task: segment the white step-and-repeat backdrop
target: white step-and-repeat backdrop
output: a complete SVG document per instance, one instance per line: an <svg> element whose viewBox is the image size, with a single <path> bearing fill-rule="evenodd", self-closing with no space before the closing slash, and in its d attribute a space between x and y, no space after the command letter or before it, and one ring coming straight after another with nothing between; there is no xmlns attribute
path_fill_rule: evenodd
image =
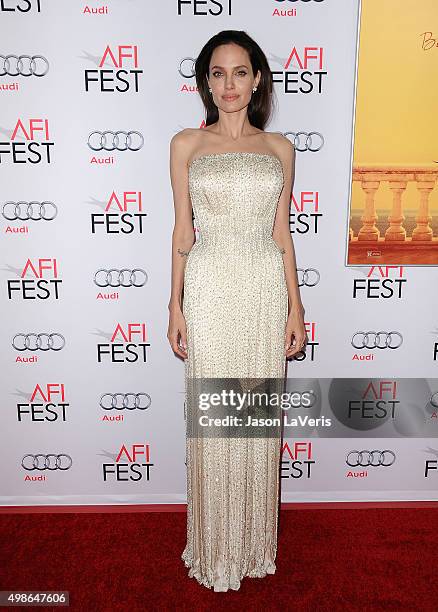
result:
<svg viewBox="0 0 438 612"><path fill-rule="evenodd" d="M168 0L162 1L112 0L105 3L58 0L0 0L0 71L1 275L1 503L5 505L180 503L186 500L185 475L184 368L167 343L173 205L169 174L169 140L182 128L203 126L204 115L192 72L195 57L208 38L223 29L245 30L264 48L273 74L278 109L268 131L279 131L294 140L297 151L296 176L290 218L309 339L307 350L288 364L288 388L312 392L313 401L306 416L321 420L289 425L285 434L282 469L282 501L438 499L438 386L437 373L438 337L436 268L411 267L345 267L357 35L360 6L358 0Z"/></svg>

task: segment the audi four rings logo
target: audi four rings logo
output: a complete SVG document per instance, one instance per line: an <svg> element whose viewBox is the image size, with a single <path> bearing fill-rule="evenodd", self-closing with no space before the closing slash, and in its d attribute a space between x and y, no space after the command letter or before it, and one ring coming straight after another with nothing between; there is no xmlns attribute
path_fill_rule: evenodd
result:
<svg viewBox="0 0 438 612"><path fill-rule="evenodd" d="M430 401L430 402L433 406L438 408L438 391L431 396Z"/></svg>
<svg viewBox="0 0 438 612"><path fill-rule="evenodd" d="M100 397L100 406L105 410L125 410L123 409L132 410L136 409L145 410L151 405L151 397L145 393L113 393L115 394L105 393Z"/></svg>
<svg viewBox="0 0 438 612"><path fill-rule="evenodd" d="M131 270L127 269L108 269L110 270L100 269L95 274L94 283L100 287L108 287L106 286L115 287L128 287L132 286L137 287L141 287L145 285L148 279L147 274L143 269L135 269Z"/></svg>
<svg viewBox="0 0 438 612"><path fill-rule="evenodd" d="M49 62L44 56L38 55L21 55L19 56L11 54L5 56L0 54L0 76L22 76L26 77L31 76L41 77L46 75L49 69Z"/></svg>
<svg viewBox="0 0 438 612"><path fill-rule="evenodd" d="M27 454L23 458L21 464L24 469L29 471L36 470L68 470L72 465L72 459L69 455L63 454L35 454L37 455Z"/></svg>
<svg viewBox="0 0 438 612"><path fill-rule="evenodd" d="M111 151L117 150L122 151L128 150L135 151L139 150L144 145L144 137L139 131L131 131L127 132L123 131L118 131L114 132L110 131L106 131L102 132L98 131L92 131L88 138L88 146L94 151L98 151L102 150Z"/></svg>
<svg viewBox="0 0 438 612"><path fill-rule="evenodd" d="M178 70L179 74L184 78L191 78L195 76L195 59L190 57L186 57L181 60Z"/></svg>
<svg viewBox="0 0 438 612"><path fill-rule="evenodd" d="M4 218L11 221L14 220L20 220L24 221L31 220L52 220L57 216L58 210L55 204L49 201L39 202L34 201L28 202L21 201L17 202L7 201L2 208L2 214Z"/></svg>
<svg viewBox="0 0 438 612"><path fill-rule="evenodd" d="M362 349L366 348L371 349L377 348L382 349L388 348L395 349L400 347L403 341L402 335L396 331L384 332L386 331L370 331L366 332L360 331L354 334L351 341L352 346L357 349Z"/></svg>
<svg viewBox="0 0 438 612"><path fill-rule="evenodd" d="M29 350L33 351L40 350L45 351L52 350L57 351L62 349L65 345L65 337L58 333L30 333L26 334L20 333L14 336L12 344L15 349L19 351Z"/></svg>
<svg viewBox="0 0 438 612"><path fill-rule="evenodd" d="M346 463L352 467L367 467L371 466L375 467L380 466L391 466L395 461L396 457L394 452L390 450L385 450L381 451L377 450L370 450L372 451L364 450L360 451L356 450L352 450L347 454Z"/></svg>
<svg viewBox="0 0 438 612"><path fill-rule="evenodd" d="M297 272L303 274L298 274L299 287L304 285L311 287L316 285L319 283L320 277L318 270L311 268L304 269L296 268Z"/></svg>
<svg viewBox="0 0 438 612"><path fill-rule="evenodd" d="M317 132L286 132L282 134L287 137L292 141L296 150L300 152L304 152L306 151L313 152L317 152L321 150L324 144L324 139L321 133ZM293 136L293 139L289 138L291 135Z"/></svg>

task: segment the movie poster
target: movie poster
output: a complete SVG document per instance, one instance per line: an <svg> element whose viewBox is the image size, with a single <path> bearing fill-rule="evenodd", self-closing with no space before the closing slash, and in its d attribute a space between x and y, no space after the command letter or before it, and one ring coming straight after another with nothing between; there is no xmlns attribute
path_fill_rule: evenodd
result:
<svg viewBox="0 0 438 612"><path fill-rule="evenodd" d="M346 265L394 264L399 265L438 265L438 0L418 0L415 4L396 0L362 0L360 10L356 70L356 87L353 117L351 170L349 190L349 219L348 223Z"/></svg>

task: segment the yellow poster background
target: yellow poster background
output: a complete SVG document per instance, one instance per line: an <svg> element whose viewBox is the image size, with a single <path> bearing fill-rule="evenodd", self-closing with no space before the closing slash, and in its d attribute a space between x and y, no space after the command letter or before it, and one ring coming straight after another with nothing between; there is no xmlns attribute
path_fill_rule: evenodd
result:
<svg viewBox="0 0 438 612"><path fill-rule="evenodd" d="M391 264L438 265L438 139L438 0L419 0L413 3L396 0L362 0L359 35L355 120L353 139L353 179L351 191L348 264L367 264L386 263Z"/></svg>

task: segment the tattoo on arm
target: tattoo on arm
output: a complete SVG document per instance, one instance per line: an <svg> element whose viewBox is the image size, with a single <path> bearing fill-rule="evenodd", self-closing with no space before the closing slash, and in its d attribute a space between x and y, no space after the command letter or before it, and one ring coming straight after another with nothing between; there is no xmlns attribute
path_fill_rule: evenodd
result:
<svg viewBox="0 0 438 612"><path fill-rule="evenodd" d="M178 253L182 256L188 256L189 252L190 251L183 251L178 248Z"/></svg>

